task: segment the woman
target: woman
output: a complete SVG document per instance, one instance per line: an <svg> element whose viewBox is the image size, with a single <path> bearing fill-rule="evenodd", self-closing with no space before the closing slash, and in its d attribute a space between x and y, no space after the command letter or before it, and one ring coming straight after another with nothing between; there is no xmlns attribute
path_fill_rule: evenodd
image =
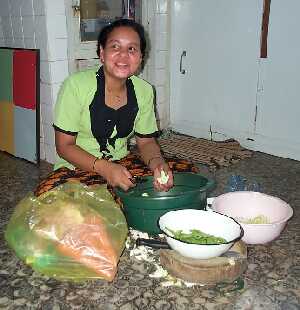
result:
<svg viewBox="0 0 300 310"><path fill-rule="evenodd" d="M101 176L109 185L127 190L136 185L132 181L133 174L122 163L122 159L128 155L127 140L134 134L141 158L154 175L154 188L159 191L168 191L173 185L173 176L169 166L163 158L155 138L158 129L156 124L153 101L153 90L150 84L134 75L139 70L145 55L146 43L143 27L132 20L120 19L105 27L99 34L97 52L102 65L98 71L93 69L75 73L65 80L59 94L55 109L55 119L54 123L56 148L59 158L54 167L55 171L48 179L41 183L36 192L37 195L65 181L69 178L77 178L87 172ZM167 183L163 184L158 181L163 170L168 177Z"/></svg>

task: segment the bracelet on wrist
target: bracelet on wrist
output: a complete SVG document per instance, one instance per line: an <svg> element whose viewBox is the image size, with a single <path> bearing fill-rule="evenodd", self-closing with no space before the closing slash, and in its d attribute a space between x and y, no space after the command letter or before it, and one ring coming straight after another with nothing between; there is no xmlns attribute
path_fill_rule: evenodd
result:
<svg viewBox="0 0 300 310"><path fill-rule="evenodd" d="M152 160L156 159L160 159L163 160L161 156L155 156L151 158L148 160L148 161L147 165L149 166Z"/></svg>
<svg viewBox="0 0 300 310"><path fill-rule="evenodd" d="M92 171L95 171L95 167L96 163L100 158L96 157L93 162L92 169Z"/></svg>

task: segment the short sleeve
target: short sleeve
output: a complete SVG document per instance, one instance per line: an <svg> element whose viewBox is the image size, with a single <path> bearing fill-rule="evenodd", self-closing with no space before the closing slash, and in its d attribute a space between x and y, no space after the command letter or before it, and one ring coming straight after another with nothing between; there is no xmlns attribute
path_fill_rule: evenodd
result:
<svg viewBox="0 0 300 310"><path fill-rule="evenodd" d="M156 136L158 130L157 125L154 108L154 95L152 87L146 87L144 95L143 97L140 101L138 97L139 112L137 116L136 122L135 125L135 133L139 136L146 136L148 135L152 136Z"/></svg>
<svg viewBox="0 0 300 310"><path fill-rule="evenodd" d="M54 126L65 131L70 132L77 132L79 131L81 111L82 108L81 105L82 100L80 100L79 91L75 84L73 79L70 77L65 80L60 89L55 107L54 116L55 114L54 121Z"/></svg>

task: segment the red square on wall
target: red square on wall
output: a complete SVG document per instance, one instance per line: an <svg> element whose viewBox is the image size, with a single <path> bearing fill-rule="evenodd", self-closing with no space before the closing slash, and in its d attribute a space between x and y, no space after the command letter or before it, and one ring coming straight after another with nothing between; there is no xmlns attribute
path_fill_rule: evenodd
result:
<svg viewBox="0 0 300 310"><path fill-rule="evenodd" d="M36 108L36 100L37 102L36 93L36 67L37 55L35 51L27 50L14 50L13 57L13 101L15 105L21 107L33 110L37 109Z"/></svg>

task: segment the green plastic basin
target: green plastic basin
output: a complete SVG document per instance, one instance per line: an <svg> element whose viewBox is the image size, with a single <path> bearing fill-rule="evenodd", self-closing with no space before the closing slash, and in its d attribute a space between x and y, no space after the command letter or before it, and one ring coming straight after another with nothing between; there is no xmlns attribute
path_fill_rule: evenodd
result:
<svg viewBox="0 0 300 310"><path fill-rule="evenodd" d="M126 192L120 189L116 189L115 192L120 198L123 204L124 210L128 225L134 229L149 233L150 234L157 234L161 233L158 224L159 218L168 211L182 209L205 209L206 205L207 194L214 188L215 182L200 174L192 173L174 173L174 187L167 192L156 192L152 184L153 180L152 176L142 177L145 182L139 183L135 187Z"/></svg>

